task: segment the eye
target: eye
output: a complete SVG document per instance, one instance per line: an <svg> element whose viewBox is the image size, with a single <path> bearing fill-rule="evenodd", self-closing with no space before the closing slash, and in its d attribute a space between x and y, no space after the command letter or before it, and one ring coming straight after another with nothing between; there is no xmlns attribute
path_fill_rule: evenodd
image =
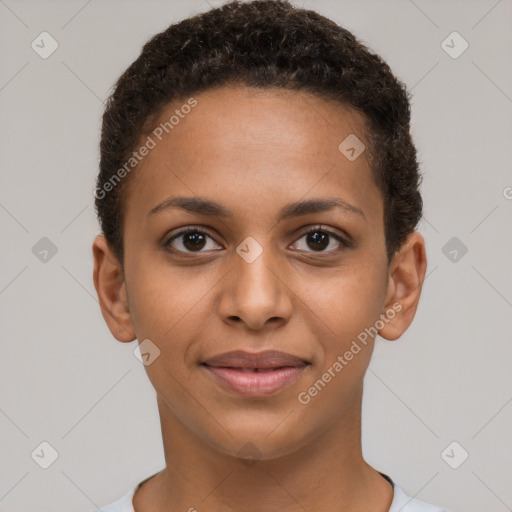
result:
<svg viewBox="0 0 512 512"><path fill-rule="evenodd" d="M303 234L295 244L300 251L323 253L335 252L351 246L351 244L342 237L332 231L321 226L317 226ZM215 250L220 247L206 231L198 227L190 226L174 235L165 242L164 246L178 252L185 253L197 253L204 252L208 250ZM301 247L300 240L305 239L305 244ZM336 246L327 250L333 243L335 240ZM210 247L208 247L208 240L210 240ZM308 251L307 248L313 249Z"/></svg>
<svg viewBox="0 0 512 512"><path fill-rule="evenodd" d="M213 242L208 249L208 239L213 240L213 239L207 232L200 228L191 226L174 235L169 240L164 243L164 247L169 247L179 252L191 253L198 252L205 252L201 250L206 247L206 250L215 250L219 245Z"/></svg>
<svg viewBox="0 0 512 512"><path fill-rule="evenodd" d="M341 250L350 246L350 244L340 236L330 230L326 229L321 226L317 226L303 234L299 240L293 245L299 245L298 250L306 250L300 247L299 241L305 238L306 239L305 245L314 250L311 252L335 252ZM324 250L333 244L333 238L337 245L337 246L328 250Z"/></svg>

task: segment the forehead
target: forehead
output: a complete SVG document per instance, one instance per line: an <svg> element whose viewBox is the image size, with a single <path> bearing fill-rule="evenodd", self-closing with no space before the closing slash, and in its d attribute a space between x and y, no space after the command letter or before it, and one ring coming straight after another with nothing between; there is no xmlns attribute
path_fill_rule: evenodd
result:
<svg viewBox="0 0 512 512"><path fill-rule="evenodd" d="M161 113L149 132L156 145L137 167L127 192L127 198L137 196L136 207L144 207L147 211L170 195L212 196L229 205L236 198L241 205L257 208L269 202L280 205L306 196L339 195L353 203L362 203L369 192L380 195L374 184L365 151L352 162L340 150L340 144L349 137L356 136L361 143L365 140L363 119L359 113L343 105L327 101L307 92L243 87L222 87L193 96L196 103L193 108L183 108L188 99L170 104ZM379 205L369 204L369 208L380 214ZM162 132L159 138L153 134Z"/></svg>
<svg viewBox="0 0 512 512"><path fill-rule="evenodd" d="M364 139L364 121L360 114L348 106L328 101L305 91L293 91L276 88L270 89L227 86L204 92L194 98L198 105L193 110L179 119L172 115L183 109L187 101L174 102L163 110L155 124L157 128L173 117L178 122L169 133L168 144L178 146L180 138L189 136L191 132L202 135L202 143L212 150L216 148L224 151L230 149L256 150L260 149L281 151L286 155L286 150L292 148L295 152L306 148L308 155L325 148L336 149L345 136L355 132Z"/></svg>

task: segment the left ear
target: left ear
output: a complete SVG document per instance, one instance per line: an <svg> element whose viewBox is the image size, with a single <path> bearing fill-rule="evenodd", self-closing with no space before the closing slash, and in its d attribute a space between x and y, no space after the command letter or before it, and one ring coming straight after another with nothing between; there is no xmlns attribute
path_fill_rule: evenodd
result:
<svg viewBox="0 0 512 512"><path fill-rule="evenodd" d="M392 309L395 313L388 323L383 322L385 326L378 331L379 335L388 340L396 340L405 332L412 322L416 312L425 276L427 263L426 258L425 242L423 236L415 230L407 238L403 245L395 254L389 267L389 274L385 305L385 310L389 313Z"/></svg>

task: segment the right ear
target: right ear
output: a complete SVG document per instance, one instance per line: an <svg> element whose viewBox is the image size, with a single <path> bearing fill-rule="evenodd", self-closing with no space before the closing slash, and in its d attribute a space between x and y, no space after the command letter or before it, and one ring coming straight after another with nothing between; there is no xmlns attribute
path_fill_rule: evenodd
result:
<svg viewBox="0 0 512 512"><path fill-rule="evenodd" d="M121 265L115 256L103 235L98 235L94 240L92 247L94 262L94 269L93 276L94 284L98 297L102 314L112 334L118 341L125 342L132 342L136 337L131 317L125 283Z"/></svg>

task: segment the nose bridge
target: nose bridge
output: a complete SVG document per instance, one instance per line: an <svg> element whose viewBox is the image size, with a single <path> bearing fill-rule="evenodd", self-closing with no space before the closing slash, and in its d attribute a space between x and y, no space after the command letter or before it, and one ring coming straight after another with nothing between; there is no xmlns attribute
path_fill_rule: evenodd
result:
<svg viewBox="0 0 512 512"><path fill-rule="evenodd" d="M226 318L237 317L253 329L262 327L266 321L272 318L288 318L291 306L288 290L279 277L278 258L276 258L268 240L264 243L260 243L251 237L247 237L237 248L233 258L234 267L221 304L221 314Z"/></svg>

